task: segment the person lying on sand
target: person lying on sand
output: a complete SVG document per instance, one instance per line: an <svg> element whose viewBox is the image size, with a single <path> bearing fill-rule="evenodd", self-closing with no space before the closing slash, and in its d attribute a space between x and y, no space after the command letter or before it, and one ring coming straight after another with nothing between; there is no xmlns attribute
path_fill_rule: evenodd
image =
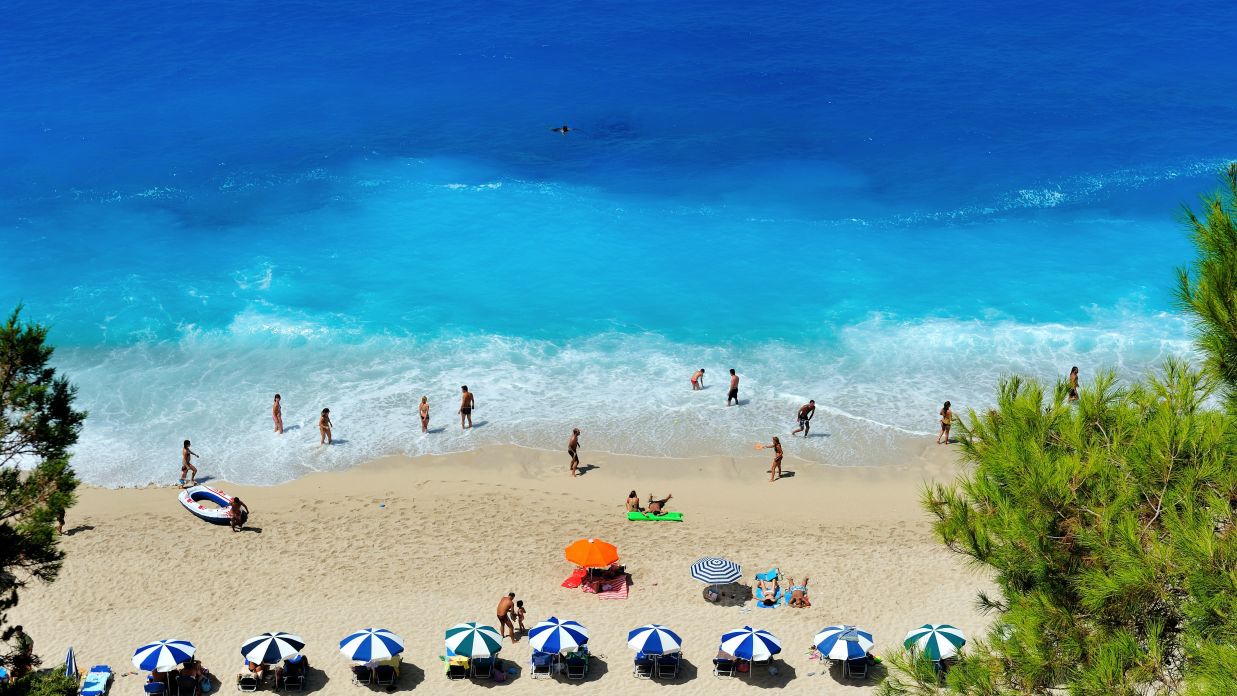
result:
<svg viewBox="0 0 1237 696"><path fill-rule="evenodd" d="M779 579L780 576L775 576L771 582L763 580L757 580L756 587L761 590L764 598L762 601L766 606L772 606L776 604L778 596L781 591Z"/></svg>
<svg viewBox="0 0 1237 696"><path fill-rule="evenodd" d="M662 499L654 499L653 495L650 493L647 511L650 514L662 514L666 511L665 507L667 502L672 498L672 494L668 494L666 498Z"/></svg>
<svg viewBox="0 0 1237 696"><path fill-rule="evenodd" d="M810 601L807 596L808 591L807 587L809 579L806 575L802 584L796 584L793 578L787 578L790 585L791 596L789 602L790 606L798 608L807 608L811 606Z"/></svg>
<svg viewBox="0 0 1237 696"><path fill-rule="evenodd" d="M629 495L626 501L626 508L628 512L642 512L644 511L640 504L640 498L633 489L629 494Z"/></svg>

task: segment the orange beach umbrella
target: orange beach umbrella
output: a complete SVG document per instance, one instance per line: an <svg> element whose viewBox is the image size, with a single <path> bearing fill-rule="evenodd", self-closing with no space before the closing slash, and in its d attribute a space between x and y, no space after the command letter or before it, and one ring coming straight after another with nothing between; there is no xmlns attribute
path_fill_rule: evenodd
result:
<svg viewBox="0 0 1237 696"><path fill-rule="evenodd" d="M616 546L598 539L580 539L569 545L565 550L566 560L576 565L588 568L601 567L607 567L616 562L619 558Z"/></svg>

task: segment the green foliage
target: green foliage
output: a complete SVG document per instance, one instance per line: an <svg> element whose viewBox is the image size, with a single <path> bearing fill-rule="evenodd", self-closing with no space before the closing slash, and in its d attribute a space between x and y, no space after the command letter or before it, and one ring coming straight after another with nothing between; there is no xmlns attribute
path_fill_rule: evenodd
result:
<svg viewBox="0 0 1237 696"><path fill-rule="evenodd" d="M1237 469L1226 464L1234 455L1235 420L1226 412L1205 407L1215 388L1212 379L1174 359L1146 382L1120 387L1112 374L1101 374L1072 406L1059 386L1050 394L1038 383L1011 377L1000 386L996 407L984 414L971 412L960 429L960 448L969 471L951 484L934 484L925 490L923 502L935 519L934 532L952 550L991 572L1002 596L979 598L980 607L997 615L986 639L972 642L964 659L948 673L947 689L966 694L1048 694L1054 689L1081 696L1132 696L1153 693L1231 694L1237 629L1237 539L1233 532ZM936 678L917 669L906 654L889 658L900 672L882 687L885 695L932 693Z"/></svg>
<svg viewBox="0 0 1237 696"><path fill-rule="evenodd" d="M1226 191L1204 198L1201 217L1189 208L1183 209L1185 220L1198 253L1193 271L1183 268L1178 270L1177 298L1185 312L1194 319L1198 346L1204 354L1207 366L1222 380L1225 398L1230 411L1237 412L1237 219L1237 163L1231 163L1225 174Z"/></svg>
<svg viewBox="0 0 1237 696"><path fill-rule="evenodd" d="M76 441L86 413L72 409L75 389L49 365L53 349L45 343L47 328L21 322L19 306L0 327L0 629L0 638L9 639L14 630L7 626L7 611L17 604L19 590L32 580L53 581L62 565L63 553L59 550L54 531L57 520L73 503L77 480L69 463L69 449Z"/></svg>
<svg viewBox="0 0 1237 696"><path fill-rule="evenodd" d="M64 669L63 665L54 670L35 673L26 676L19 680L0 689L0 696L76 696L78 685L77 680L64 674Z"/></svg>

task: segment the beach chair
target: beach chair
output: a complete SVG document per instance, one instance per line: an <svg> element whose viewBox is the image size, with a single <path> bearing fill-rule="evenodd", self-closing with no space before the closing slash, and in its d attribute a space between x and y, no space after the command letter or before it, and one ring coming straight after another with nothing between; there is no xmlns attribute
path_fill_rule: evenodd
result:
<svg viewBox="0 0 1237 696"><path fill-rule="evenodd" d="M642 652L637 652L634 659L633 670L633 676L639 679L648 679L653 677L655 670L655 657L646 655Z"/></svg>
<svg viewBox="0 0 1237 696"><path fill-rule="evenodd" d="M493 679L493 670L496 658L492 656L490 657L471 658L471 676L474 678L489 679Z"/></svg>
<svg viewBox="0 0 1237 696"><path fill-rule="evenodd" d="M565 659L566 675L567 679L576 679L581 680L585 678L588 672L588 663L589 655L587 646L581 646L578 650L568 654Z"/></svg>
<svg viewBox="0 0 1237 696"><path fill-rule="evenodd" d="M175 683L177 696L198 696L199 692L199 683L197 679L193 677L185 675L181 675L176 677Z"/></svg>
<svg viewBox="0 0 1237 696"><path fill-rule="evenodd" d="M713 672L716 678L730 678L735 676L736 662L733 658L725 658L717 657L713 659Z"/></svg>
<svg viewBox="0 0 1237 696"><path fill-rule="evenodd" d="M144 686L144 693L158 695L163 694L167 694L168 690L167 685L159 681L148 681Z"/></svg>
<svg viewBox="0 0 1237 696"><path fill-rule="evenodd" d="M553 674L554 654L533 650L530 661L532 678L536 679L541 678L552 678Z"/></svg>
<svg viewBox="0 0 1237 696"><path fill-rule="evenodd" d="M377 686L390 686L394 685L397 676L395 667L391 665L378 665L374 670L374 684Z"/></svg>
<svg viewBox="0 0 1237 696"><path fill-rule="evenodd" d="M660 679L677 679L681 659L681 655L676 653L660 655L656 660L656 676Z"/></svg>
<svg viewBox="0 0 1237 696"><path fill-rule="evenodd" d="M352 684L359 686L363 685L367 686L371 685L373 681L373 670L363 665L354 665L352 668Z"/></svg>
<svg viewBox="0 0 1237 696"><path fill-rule="evenodd" d="M255 692L259 690L260 682L257 676L251 673L246 672L237 674L236 683L237 690L243 692Z"/></svg>
<svg viewBox="0 0 1237 696"><path fill-rule="evenodd" d="M298 654L285 661L284 667L279 681L276 685L276 689L304 691L306 677L308 669L308 659Z"/></svg>
<svg viewBox="0 0 1237 696"><path fill-rule="evenodd" d="M843 677L854 679L866 679L868 670L868 660L866 656L865 657L851 660L846 660L843 665Z"/></svg>
<svg viewBox="0 0 1237 696"><path fill-rule="evenodd" d="M107 692L112 676L112 672L109 666L105 665L96 665L91 668L82 681L79 692L79 696L103 696Z"/></svg>

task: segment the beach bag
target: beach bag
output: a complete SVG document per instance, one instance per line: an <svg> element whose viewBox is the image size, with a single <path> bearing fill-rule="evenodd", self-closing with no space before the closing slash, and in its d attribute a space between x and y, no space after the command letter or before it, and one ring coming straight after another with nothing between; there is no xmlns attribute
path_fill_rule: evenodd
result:
<svg viewBox="0 0 1237 696"><path fill-rule="evenodd" d="M213 686L209 678L205 676L201 678L201 689L203 693L210 692Z"/></svg>

